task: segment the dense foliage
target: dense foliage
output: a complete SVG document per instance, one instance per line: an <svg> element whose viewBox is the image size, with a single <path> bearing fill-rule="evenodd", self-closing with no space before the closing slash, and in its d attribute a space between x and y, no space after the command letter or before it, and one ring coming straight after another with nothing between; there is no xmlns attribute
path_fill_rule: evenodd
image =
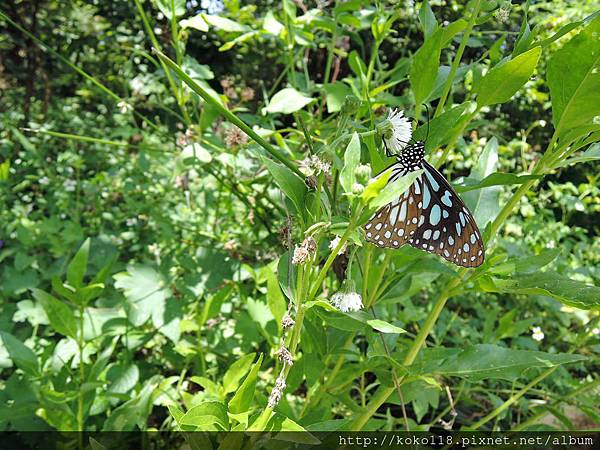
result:
<svg viewBox="0 0 600 450"><path fill-rule="evenodd" d="M598 362L600 351L600 193L596 160L600 158L600 20L591 1L535 1L511 5L511 1L304 1L174 0L96 1L19 0L0 9L0 425L3 430L375 430L588 428L600 422ZM427 159L449 179L474 214L486 242L486 262L476 269L463 269L409 246L386 251L365 243L362 226L377 206L406 189L410 180L386 187L371 178L394 160L385 156L382 139L389 131L388 108L399 108L414 120L416 138L426 139ZM359 297L364 309L353 310Z"/></svg>

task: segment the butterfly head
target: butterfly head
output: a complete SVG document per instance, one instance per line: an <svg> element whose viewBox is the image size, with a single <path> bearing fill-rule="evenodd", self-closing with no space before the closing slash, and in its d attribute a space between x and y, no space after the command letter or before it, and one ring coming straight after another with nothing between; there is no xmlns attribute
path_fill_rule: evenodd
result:
<svg viewBox="0 0 600 450"><path fill-rule="evenodd" d="M399 162L403 167L408 169L412 169L416 167L420 167L424 158L424 153L425 145L423 141L418 141L413 144L408 146L403 150L401 154L397 156Z"/></svg>

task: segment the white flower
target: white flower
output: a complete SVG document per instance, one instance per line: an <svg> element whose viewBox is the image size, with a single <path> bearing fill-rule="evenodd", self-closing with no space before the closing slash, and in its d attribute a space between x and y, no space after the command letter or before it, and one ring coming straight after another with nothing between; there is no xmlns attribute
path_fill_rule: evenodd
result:
<svg viewBox="0 0 600 450"><path fill-rule="evenodd" d="M330 250L334 250L338 245L340 241L340 238L341 237L337 236L330 242L329 247ZM345 242L338 252L338 255L341 255L345 253L347 246L347 242Z"/></svg>
<svg viewBox="0 0 600 450"><path fill-rule="evenodd" d="M49 178L45 176L41 178L38 181L40 185L48 185L50 182Z"/></svg>
<svg viewBox="0 0 600 450"><path fill-rule="evenodd" d="M281 376L279 376L276 381L275 386L272 391L269 397L268 402L268 407L273 408L278 404L281 399L284 390L286 386L285 379Z"/></svg>
<svg viewBox="0 0 600 450"><path fill-rule="evenodd" d="M133 110L133 108L130 104L123 100L121 100L121 101L117 103L117 107L118 107L121 114L125 114Z"/></svg>
<svg viewBox="0 0 600 450"><path fill-rule="evenodd" d="M334 294L331 299L331 303L338 309L343 312L357 311L363 308L362 297L355 290L355 286L353 280L346 280L341 291Z"/></svg>
<svg viewBox="0 0 600 450"><path fill-rule="evenodd" d="M532 338L537 341L541 341L543 340L545 336L540 327L533 327L532 330Z"/></svg>
<svg viewBox="0 0 600 450"><path fill-rule="evenodd" d="M393 153L400 153L408 144L412 137L412 127L408 118L404 116L403 110L392 109L388 114L387 120L390 122L392 127L391 132L386 133L384 136L384 141L389 151Z"/></svg>
<svg viewBox="0 0 600 450"><path fill-rule="evenodd" d="M600 329L598 328L593 328L591 331L592 334L595 335L600 335Z"/></svg>

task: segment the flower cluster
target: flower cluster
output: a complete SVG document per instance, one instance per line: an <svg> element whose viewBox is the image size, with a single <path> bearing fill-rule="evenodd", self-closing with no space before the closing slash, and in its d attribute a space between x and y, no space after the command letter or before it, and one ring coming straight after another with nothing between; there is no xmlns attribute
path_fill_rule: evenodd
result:
<svg viewBox="0 0 600 450"><path fill-rule="evenodd" d="M341 290L333 295L331 299L331 303L342 312L348 312L357 311L363 308L362 297L356 291L354 282L351 280L346 280Z"/></svg>
<svg viewBox="0 0 600 450"><path fill-rule="evenodd" d="M308 157L301 161L299 169L307 176L315 176L321 174L329 174L331 170L331 163L320 159L317 155L313 155Z"/></svg>
<svg viewBox="0 0 600 450"><path fill-rule="evenodd" d="M244 146L248 141L248 136L241 130L237 126L232 126L225 131L224 139L227 146L229 147Z"/></svg>
<svg viewBox="0 0 600 450"><path fill-rule="evenodd" d="M286 347L282 345L276 353L276 355L280 361L281 361L288 365L288 366L292 366L294 362L293 357L291 353Z"/></svg>
<svg viewBox="0 0 600 450"><path fill-rule="evenodd" d="M297 265L301 265L307 262L311 255L315 253L316 249L316 243L314 239L310 236L305 239L300 246L295 246L294 253L292 259L292 264Z"/></svg>
<svg viewBox="0 0 600 450"><path fill-rule="evenodd" d="M275 385L269 397L268 402L268 408L274 408L278 404L281 399L284 390L286 386L285 379L281 376L279 376L276 381Z"/></svg>

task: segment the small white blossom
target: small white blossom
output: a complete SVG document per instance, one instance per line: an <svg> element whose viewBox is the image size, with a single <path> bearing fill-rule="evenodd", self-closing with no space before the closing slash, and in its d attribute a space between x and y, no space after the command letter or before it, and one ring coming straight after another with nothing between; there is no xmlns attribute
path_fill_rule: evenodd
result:
<svg viewBox="0 0 600 450"><path fill-rule="evenodd" d="M355 286L353 280L346 280L342 289L342 290L334 294L331 299L331 303L338 309L343 312L357 311L363 308L362 297L355 290Z"/></svg>
<svg viewBox="0 0 600 450"><path fill-rule="evenodd" d="M121 114L125 114L133 110L133 108L130 104L123 100L121 100L121 101L117 103L117 107L118 107Z"/></svg>
<svg viewBox="0 0 600 450"><path fill-rule="evenodd" d="M500 22L507 22L510 16L510 7L508 6L503 5L493 13L496 19Z"/></svg>
<svg viewBox="0 0 600 450"><path fill-rule="evenodd" d="M294 253L292 259L292 264L296 265L300 265L305 263L308 259L310 255L308 249L304 246L300 245L302 246L296 246L294 250Z"/></svg>
<svg viewBox="0 0 600 450"><path fill-rule="evenodd" d="M540 327L533 327L532 332L532 338L538 342L543 340L545 336Z"/></svg>
<svg viewBox="0 0 600 450"><path fill-rule="evenodd" d="M76 189L77 183L75 180L71 179L66 179L63 183L64 190L67 192L74 192Z"/></svg>
<svg viewBox="0 0 600 450"><path fill-rule="evenodd" d="M340 241L341 240L339 236L337 236L330 242L329 247L330 250L334 250L338 245ZM338 255L341 255L345 253L347 246L347 242L345 242L338 252Z"/></svg>
<svg viewBox="0 0 600 450"><path fill-rule="evenodd" d="M137 218L130 218L126 220L126 224L128 227L132 227L136 225L137 225L138 221Z"/></svg>
<svg viewBox="0 0 600 450"><path fill-rule="evenodd" d="M384 141L389 151L393 153L400 153L409 143L412 137L412 127L409 119L404 116L404 112L400 110L394 109L389 111L387 119L392 124L392 130L384 136Z"/></svg>
<svg viewBox="0 0 600 450"><path fill-rule="evenodd" d="M600 335L600 329L598 328L593 328L591 331L592 334L595 335Z"/></svg>
<svg viewBox="0 0 600 450"><path fill-rule="evenodd" d="M41 178L38 181L40 185L48 185L50 182L49 178L45 176Z"/></svg>

